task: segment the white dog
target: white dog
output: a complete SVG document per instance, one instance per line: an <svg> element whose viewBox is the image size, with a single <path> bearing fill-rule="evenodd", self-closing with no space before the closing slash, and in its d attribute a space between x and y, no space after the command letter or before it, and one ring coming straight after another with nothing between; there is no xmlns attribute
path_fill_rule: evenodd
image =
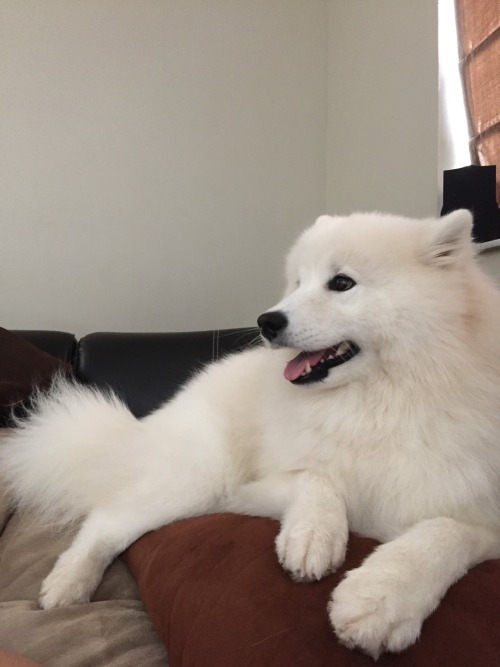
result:
<svg viewBox="0 0 500 667"><path fill-rule="evenodd" d="M115 397L66 383L59 384L19 427L2 452L3 471L19 506L39 509L48 520L84 520L78 535L43 583L41 605L48 608L89 600L110 561L143 533L180 518L226 509L282 519L275 547L281 564L296 579L315 580L338 567L343 562L349 530L383 541L358 569L351 570L333 592L328 611L336 635L348 647L358 647L376 658L382 651L401 651L418 638L423 620L435 609L448 587L479 561L500 556L500 294L475 264L469 212L459 211L440 219L417 220L374 214L358 214L345 218L321 217L298 241L288 257L286 294L281 302L258 319L266 346L226 357L198 374L172 401L139 421Z"/></svg>

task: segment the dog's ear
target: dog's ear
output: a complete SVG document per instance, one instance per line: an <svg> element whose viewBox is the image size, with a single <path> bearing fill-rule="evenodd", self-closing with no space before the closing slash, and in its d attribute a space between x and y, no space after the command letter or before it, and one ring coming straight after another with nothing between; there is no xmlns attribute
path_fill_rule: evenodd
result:
<svg viewBox="0 0 500 667"><path fill-rule="evenodd" d="M465 209L461 209L452 212L445 216L430 222L425 237L423 259L425 263L440 267L447 267L457 263L471 252L471 238L473 218L471 212Z"/></svg>

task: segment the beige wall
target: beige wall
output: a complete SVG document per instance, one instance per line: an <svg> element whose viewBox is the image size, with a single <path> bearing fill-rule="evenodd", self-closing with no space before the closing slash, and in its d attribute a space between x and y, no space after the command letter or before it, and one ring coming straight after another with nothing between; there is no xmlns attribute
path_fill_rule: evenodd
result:
<svg viewBox="0 0 500 667"><path fill-rule="evenodd" d="M0 296L3 326L63 328L82 333L94 330L165 330L253 324L257 315L277 298L283 249L303 225L324 209L326 102L326 6L317 0L209 0L42 0L2 0L0 70L2 97L1 233Z"/></svg>
<svg viewBox="0 0 500 667"><path fill-rule="evenodd" d="M434 212L436 199L437 69L437 13L434 1L366 0L107 0L2 0L0 7L0 307L0 325L12 328L58 328L82 334L95 330L170 330L252 325L257 315L276 300L281 290L281 261L285 249L301 228L322 212L375 207L415 214ZM407 56L399 53L403 43L411 47Z"/></svg>
<svg viewBox="0 0 500 667"><path fill-rule="evenodd" d="M417 216L435 215L437 209L438 65L437 0L337 0L329 3L328 76L328 145L327 202L329 211L378 210Z"/></svg>

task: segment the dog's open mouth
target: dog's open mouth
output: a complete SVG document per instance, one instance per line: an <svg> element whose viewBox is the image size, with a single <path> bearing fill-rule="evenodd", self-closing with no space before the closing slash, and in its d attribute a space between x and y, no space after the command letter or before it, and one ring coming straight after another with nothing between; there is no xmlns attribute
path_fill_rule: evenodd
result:
<svg viewBox="0 0 500 667"><path fill-rule="evenodd" d="M301 352L285 366L284 375L286 379L295 384L306 384L316 382L326 378L330 369L338 366L350 360L360 352L359 346L355 343L351 341L344 341L336 345L328 348L314 352Z"/></svg>

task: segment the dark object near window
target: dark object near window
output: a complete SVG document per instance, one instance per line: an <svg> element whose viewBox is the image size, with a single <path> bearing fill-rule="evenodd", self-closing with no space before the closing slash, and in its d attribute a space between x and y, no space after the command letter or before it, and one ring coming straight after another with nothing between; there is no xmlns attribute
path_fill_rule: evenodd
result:
<svg viewBox="0 0 500 667"><path fill-rule="evenodd" d="M441 215L463 208L470 210L474 215L473 232L474 240L480 243L500 239L500 213L496 199L496 166L469 166L457 169L444 171L443 186L443 204Z"/></svg>

